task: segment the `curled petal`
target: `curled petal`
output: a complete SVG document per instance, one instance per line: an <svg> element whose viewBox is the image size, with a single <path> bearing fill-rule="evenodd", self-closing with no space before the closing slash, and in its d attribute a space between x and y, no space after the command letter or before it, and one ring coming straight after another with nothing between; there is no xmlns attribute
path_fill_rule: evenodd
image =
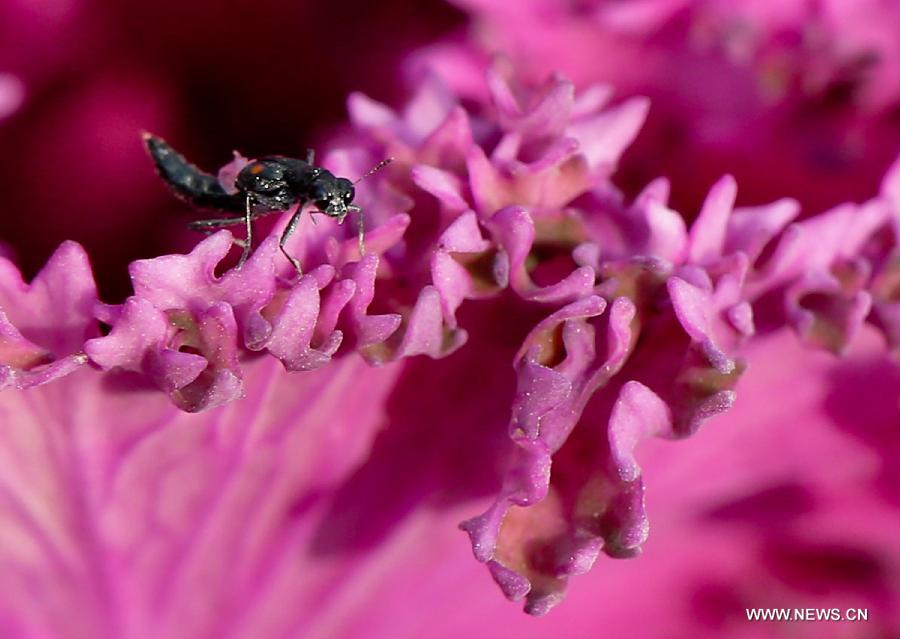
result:
<svg viewBox="0 0 900 639"><path fill-rule="evenodd" d="M634 456L634 451L640 442L652 436L672 436L671 412L665 402L648 388L636 381L630 381L623 386L612 412L609 430L611 452L616 464L619 476L624 481L636 481L640 475L640 470Z"/></svg>
<svg viewBox="0 0 900 639"><path fill-rule="evenodd" d="M722 178L712 187L705 200L698 217L691 228L689 238L688 258L692 263L703 264L721 257L724 246L728 224L737 194L737 186L733 176L727 175Z"/></svg>
<svg viewBox="0 0 900 639"><path fill-rule="evenodd" d="M360 346L366 354L366 347L372 346L384 341L397 330L403 320L399 314L373 315L368 315L367 310L374 297L376 276L379 259L377 255L367 255L359 262L348 266L349 273L345 276L355 284L355 292L349 303L350 321ZM367 354L375 361L384 361L373 352Z"/></svg>
<svg viewBox="0 0 900 639"><path fill-rule="evenodd" d="M633 142L645 122L650 106L649 99L637 97L628 100L621 104L594 115L578 119L567 128L566 133L579 141L579 147L586 159L588 165L595 174L605 176L612 173L625 149Z"/></svg>
<svg viewBox="0 0 900 639"><path fill-rule="evenodd" d="M800 336L808 342L837 354L843 353L861 327L872 306L872 298L869 292L861 290L859 286L845 286L832 274L821 274L817 275L813 273L789 287L784 296L788 317Z"/></svg>
<svg viewBox="0 0 900 639"><path fill-rule="evenodd" d="M442 234L438 241L438 246L431 258L431 279L440 294L445 321L450 328L456 328L455 313L464 300L494 295L508 280L497 276L497 254L491 251L491 243L482 237L475 212L469 211L457 217Z"/></svg>
<svg viewBox="0 0 900 639"><path fill-rule="evenodd" d="M435 358L451 353L463 345L468 337L463 329L448 329L444 326L440 295L435 287L426 286L420 293L415 305L405 320L405 326L401 330L402 334L399 343L391 357L409 357L414 355L425 354Z"/></svg>
<svg viewBox="0 0 900 639"><path fill-rule="evenodd" d="M561 281L555 284L543 287L533 284L526 267L526 261L534 243L535 233L534 223L528 212L520 207L507 207L497 212L490 220L489 227L493 232L496 243L505 251L509 262L510 286L519 294L528 299L544 302L565 302L583 297L591 293L595 282L595 274L592 268L584 266L576 268Z"/></svg>
<svg viewBox="0 0 900 639"><path fill-rule="evenodd" d="M174 330L165 314L143 298L131 297L124 303L119 319L107 336L88 340L83 348L92 361L104 369L120 368L127 371L143 373L164 391L171 393L195 380L207 367L207 359L194 353L182 352L169 346Z"/></svg>
<svg viewBox="0 0 900 639"><path fill-rule="evenodd" d="M501 493L486 513L461 524L471 537L476 558L488 564L493 575L509 598L526 598L525 610L531 614L542 615L562 599L567 577L588 571L607 539L610 554L624 554L636 548L646 537L635 533L635 527L645 531L642 517L635 525L625 513L634 513L643 488L612 482L604 469L607 462L597 460L599 474L590 485L602 482L606 507L592 509L592 520L562 505L593 489L580 483L574 485L565 480L555 481L551 471L551 455L569 445L570 435L591 395L610 380L622 366L633 343L630 328L635 312L634 306L625 298L616 299L606 316L605 339L598 344L595 338L597 331L593 321L607 306L602 298L588 297L565 307L539 324L524 342L517 357L518 385L510 428L514 447Z"/></svg>
<svg viewBox="0 0 900 639"><path fill-rule="evenodd" d="M882 202L874 201L864 205L844 204L818 216L796 223L786 229L769 259L757 276L749 293L753 297L812 272L828 272L835 262L854 256L876 231L888 220L889 210Z"/></svg>
<svg viewBox="0 0 900 639"><path fill-rule="evenodd" d="M738 251L745 253L751 261L755 262L762 252L765 246L792 221L800 214L800 205L796 200L785 198L768 205L757 207L740 207L735 209L729 218L724 250L729 254Z"/></svg>
<svg viewBox="0 0 900 639"><path fill-rule="evenodd" d="M5 263L0 280L0 288L3 296L0 305L27 338L59 354L78 351L85 338L95 336L98 331L92 315L93 307L97 300L97 294L87 254L81 246L73 242L64 242L51 256L46 264L28 286L14 280L13 266Z"/></svg>
<svg viewBox="0 0 900 639"><path fill-rule="evenodd" d="M242 373L238 362L237 325L231 308L228 304L220 302L213 305L198 315L191 345L200 351L206 361L206 366L195 380L169 394L176 405L186 411L195 412L223 405L243 396Z"/></svg>
<svg viewBox="0 0 900 639"><path fill-rule="evenodd" d="M227 301L235 310L236 316L240 318L247 337L251 326L258 326L259 313L275 293L275 258L278 252L277 237L271 236L264 241L241 269L231 269L221 277L216 277L215 270L234 244L230 232L221 231L200 242L188 255L170 255L148 260L138 260L132 264L130 269L135 295L147 300L161 310L176 309L200 309L220 301ZM261 338L254 334L252 341L257 341Z"/></svg>
<svg viewBox="0 0 900 639"><path fill-rule="evenodd" d="M672 300L673 308L681 324L690 337L701 346L703 352L713 366L719 371L726 374L734 370L735 364L717 344L715 339L713 323L715 310L713 306L711 293L689 283L677 277L671 277L667 283L669 294Z"/></svg>
<svg viewBox="0 0 900 639"><path fill-rule="evenodd" d="M688 240L686 226L683 219L678 213L656 200L650 200L642 210L647 235L643 242L641 253L661 258L673 263L681 262L687 247Z"/></svg>
<svg viewBox="0 0 900 639"><path fill-rule="evenodd" d="M18 269L7 258L0 258L0 365L3 371L3 387L24 388L52 381L70 373L86 362L81 350L85 340L99 334L99 328L93 317L93 308L97 302L97 293L87 256L81 246L73 242L64 242L54 253L30 284L24 282Z"/></svg>
<svg viewBox="0 0 900 639"><path fill-rule="evenodd" d="M265 344L266 349L281 360L287 370L294 371L315 369L327 364L340 345L342 337L341 331L334 331L323 337L323 344L318 348L311 347L317 323L321 311L319 290L329 283L334 273L330 266L324 265L316 269L327 272L317 277L317 273L310 273L303 276L298 284L292 288L278 314L272 318L272 334Z"/></svg>
<svg viewBox="0 0 900 639"><path fill-rule="evenodd" d="M470 207L462 195L462 181L453 174L435 167L425 166L415 166L410 173L415 184L423 190L435 196L448 211L461 212Z"/></svg>
<svg viewBox="0 0 900 639"><path fill-rule="evenodd" d="M478 146L471 147L466 156L468 174L475 208L483 219L489 217L497 210L507 206L517 205L542 210L555 210L563 207L574 198L590 189L590 177L584 156L575 153L578 143L569 140L551 148L538 160L528 165L517 163L511 167L496 167Z"/></svg>
<svg viewBox="0 0 900 639"><path fill-rule="evenodd" d="M513 95L514 90L494 69L487 71L488 84L491 89L494 102L497 107L500 125L508 130L514 130L526 136L552 136L561 134L569 119L575 96L575 86L569 81L561 78L551 79L548 86L534 101L532 105L524 104Z"/></svg>
<svg viewBox="0 0 900 639"><path fill-rule="evenodd" d="M365 250L367 254L381 255L399 243L410 224L410 217L406 214L397 214L392 216L380 225L366 232L365 237ZM351 262L358 262L361 258L358 237L354 237L340 241L330 236L326 248L327 261L337 269Z"/></svg>

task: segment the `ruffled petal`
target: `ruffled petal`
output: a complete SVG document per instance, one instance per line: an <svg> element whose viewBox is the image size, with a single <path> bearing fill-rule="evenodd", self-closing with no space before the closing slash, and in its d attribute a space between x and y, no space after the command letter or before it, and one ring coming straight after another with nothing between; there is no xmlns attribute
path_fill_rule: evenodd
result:
<svg viewBox="0 0 900 639"><path fill-rule="evenodd" d="M97 301L97 292L87 255L80 245L73 242L66 242L58 248L30 284L24 282L17 268L7 258L0 258L0 372L0 388L26 388L48 382L69 374L88 361L81 352L85 340L99 333L99 327L93 317L93 308Z"/></svg>

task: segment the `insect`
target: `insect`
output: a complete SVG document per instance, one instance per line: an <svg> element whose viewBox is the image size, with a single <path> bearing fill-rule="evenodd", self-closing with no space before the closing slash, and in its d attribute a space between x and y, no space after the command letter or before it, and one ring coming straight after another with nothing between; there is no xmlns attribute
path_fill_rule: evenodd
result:
<svg viewBox="0 0 900 639"><path fill-rule="evenodd" d="M305 160L281 156L267 156L248 163L238 174L235 183L236 192L227 192L215 176L201 170L189 162L165 141L149 133L143 133L143 140L160 176L178 197L198 207L217 210L231 216L193 221L188 224L189 229L207 232L226 227L243 224L246 230L246 240L236 240L243 250L237 268L242 266L250 255L252 240L252 220L273 213L286 211L299 204L280 237L279 246L282 252L298 272L303 273L299 261L286 250L286 242L296 230L303 208L312 203L318 211L342 223L349 212L357 213L360 254L364 254L364 227L361 208L354 204L355 184L389 164L393 158L383 160L355 182L343 177L337 177L329 171L315 165L314 151L308 150Z"/></svg>

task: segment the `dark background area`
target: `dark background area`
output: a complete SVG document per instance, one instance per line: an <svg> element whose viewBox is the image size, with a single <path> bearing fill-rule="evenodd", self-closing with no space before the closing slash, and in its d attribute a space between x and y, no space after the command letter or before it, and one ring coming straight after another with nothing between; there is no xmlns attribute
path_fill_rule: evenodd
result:
<svg viewBox="0 0 900 639"><path fill-rule="evenodd" d="M0 71L11 72L25 81L27 93L23 108L0 124L0 236L29 279L66 238L81 242L89 252L103 299L121 301L130 291L126 264L135 259L189 249L199 238L183 229L192 212L162 187L141 147L139 132L146 129L165 137L200 166L211 171L230 160L233 148L249 156L277 153L301 155L346 119L345 98L352 91L362 91L377 99L395 103L405 93L399 68L406 53L460 26L464 18L443 1L428 0L411 5L397 0L368 3L347 1L320 3L285 0L169 0L125 2L114 0L49 0L43 3L9 0L0 4Z"/></svg>

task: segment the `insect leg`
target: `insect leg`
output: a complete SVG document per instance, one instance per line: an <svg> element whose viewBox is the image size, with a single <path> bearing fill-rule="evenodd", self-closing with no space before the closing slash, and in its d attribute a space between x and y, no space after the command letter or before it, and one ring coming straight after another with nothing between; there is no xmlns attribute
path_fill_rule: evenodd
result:
<svg viewBox="0 0 900 639"><path fill-rule="evenodd" d="M299 222L303 209L302 204L293 215L281 236L279 242L279 246L283 254L294 267L298 274L302 276L302 268L300 262L288 252L285 245L290 236L294 233Z"/></svg>
<svg viewBox="0 0 900 639"><path fill-rule="evenodd" d="M354 205L350 205L348 209L354 212L356 216L358 235L358 245L361 258L365 256L365 246L364 237L365 233L364 224L364 217L362 209L358 206Z"/></svg>
<svg viewBox="0 0 900 639"><path fill-rule="evenodd" d="M231 242L242 249L247 245L246 241L244 239L233 237ZM207 236L212 234L216 231L213 229L191 229L193 230L197 230Z"/></svg>
<svg viewBox="0 0 900 639"><path fill-rule="evenodd" d="M245 199L245 212L244 219L246 231L245 242L243 246L243 251L236 268L240 269L246 261L249 256L252 244L252 224L251 201L251 196L248 192Z"/></svg>
<svg viewBox="0 0 900 639"><path fill-rule="evenodd" d="M238 217L233 217L213 219L197 220L189 222L187 226L190 230L201 231L209 231L245 223L245 215Z"/></svg>
<svg viewBox="0 0 900 639"><path fill-rule="evenodd" d="M217 229L222 229L228 226L236 226L244 223L244 215L240 217L224 217L211 220L194 220L188 223L188 228L193 231L213 231Z"/></svg>

